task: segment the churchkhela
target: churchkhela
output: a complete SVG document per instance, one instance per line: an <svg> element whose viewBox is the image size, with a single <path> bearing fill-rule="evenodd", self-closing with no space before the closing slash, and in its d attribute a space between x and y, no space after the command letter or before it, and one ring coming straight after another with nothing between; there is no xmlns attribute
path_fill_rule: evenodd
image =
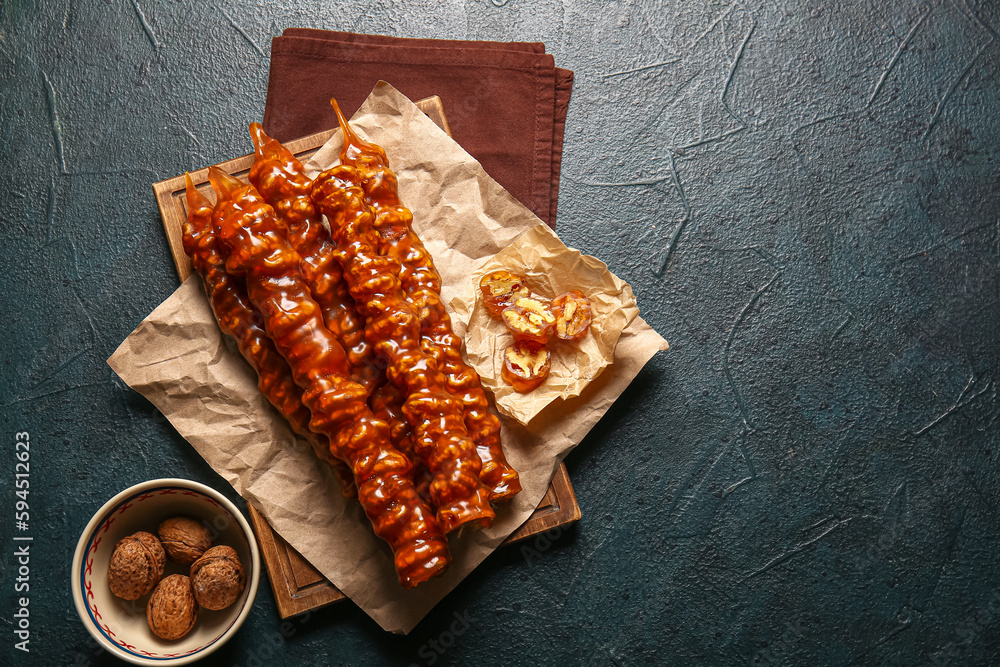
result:
<svg viewBox="0 0 1000 667"><path fill-rule="evenodd" d="M185 252L192 261L192 265L202 278L208 298L221 330L235 340L242 355L257 373L259 389L267 400L286 418L293 431L306 439L320 458L330 464L340 480L345 497L357 496L353 476L344 463L332 457L329 450L329 440L325 435L314 433L308 429L310 414L302 402L302 390L295 384L289 366L274 346L263 327L263 318L250 302L243 280L227 273L212 222L214 208L206 196L196 189L190 176L186 173L186 199L188 207L188 217L182 228L182 241Z"/></svg>
<svg viewBox="0 0 1000 667"><path fill-rule="evenodd" d="M289 243L285 230L256 189L213 167L208 174L217 198L213 221L229 274L245 277L250 302L262 313L265 328L275 346L288 363L296 384L303 389L303 402L311 412L310 428L329 437L331 453L351 467L358 490L358 498L376 533L390 545L400 583L407 589L443 572L450 561L447 541L430 508L420 497L410 477L412 465L407 457L390 445L388 423L376 418L366 403L366 387L350 379L346 352L324 323L320 309L302 276L301 259Z"/></svg>
<svg viewBox="0 0 1000 667"><path fill-rule="evenodd" d="M344 143L341 153L341 166L350 169L351 182L360 186L364 195L364 204L370 208L373 218L370 224L374 232L373 237L379 255L393 258L399 266L399 281L405 299L416 311L420 328L420 347L436 361L439 370L445 377L445 389L461 403L465 426L476 447L482 466L479 476L488 489L492 500L508 499L520 491L521 487L517 472L508 464L501 445L499 420L491 411L478 373L462 359L462 339L453 332L450 317L441 299L441 279L434 265L433 259L412 227L413 215L399 200L397 175L391 170L384 150L378 145L362 140L347 122L335 100L330 100L344 136ZM317 180L317 189L323 178L322 174ZM347 172L341 170L338 179Z"/></svg>
<svg viewBox="0 0 1000 667"><path fill-rule="evenodd" d="M285 225L289 242L301 257L301 271L313 297L322 310L324 322L345 349L352 379L360 383L370 392L384 379L384 374L378 367L364 335L364 319L358 314L343 277L341 268L334 256L335 248L318 212L309 197L311 183L300 161L284 146L267 135L259 123L251 123L250 132L255 150L255 161L247 177L274 210L279 222Z"/></svg>
<svg viewBox="0 0 1000 667"><path fill-rule="evenodd" d="M529 393L543 384L550 374L552 355L547 345L551 340L571 342L581 341L587 334L594 318L590 299L580 290L574 289L557 296L550 302L530 292L526 276L500 269L484 274L479 284L484 306L490 314L504 323L514 340L502 353L501 377L519 393Z"/></svg>
<svg viewBox="0 0 1000 667"><path fill-rule="evenodd" d="M188 222L184 227L184 247L202 277L222 331L232 336L258 375L261 391L356 493L377 534L390 544L400 583L409 588L443 572L451 560L445 535L462 526L477 528L491 525L495 515L490 501L508 499L521 490L517 473L507 462L500 443L500 424L490 407L478 375L461 357L463 340L454 334L441 297L441 279L428 252L412 228L412 215L399 199L396 178L381 147L359 139L333 102L345 138L340 164L311 181L296 157L255 123L250 126L256 157L247 185L213 166L208 173L218 203L213 207L187 177Z"/></svg>
<svg viewBox="0 0 1000 667"><path fill-rule="evenodd" d="M376 353L388 360L387 377L407 396L401 410L413 427L415 450L431 473L430 496L442 528L447 532L467 523L479 528L490 525L495 515L489 503L489 491L480 480L481 460L466 430L461 404L446 391L446 381L434 358L422 349L420 343L421 325L415 307L405 299L400 282L400 261L394 257L380 254L378 235L373 225L374 215L365 200L361 171L348 164L340 164L317 176L311 194L313 201L326 217L339 250L346 280L360 312L366 317L366 334Z"/></svg>

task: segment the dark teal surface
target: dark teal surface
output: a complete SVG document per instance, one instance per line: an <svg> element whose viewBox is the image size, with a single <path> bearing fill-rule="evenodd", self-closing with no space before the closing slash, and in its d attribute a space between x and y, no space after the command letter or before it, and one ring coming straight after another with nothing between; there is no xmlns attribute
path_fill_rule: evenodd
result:
<svg viewBox="0 0 1000 667"><path fill-rule="evenodd" d="M0 400L5 459L0 481L3 664L100 665L114 662L90 641L71 604L68 568L79 533L100 504L131 483L166 475L191 477L234 495L147 402L117 381L104 361L140 320L175 289L176 281L150 183L249 151L246 124L263 116L270 38L291 25L423 37L544 41L559 65L577 72L567 126L557 229L567 243L599 257L634 287L644 317L670 341L567 462L584 515L578 526L528 551L498 551L406 637L389 636L349 603L282 624L266 580L246 625L211 664L439 664L482 665L997 664L1000 653L999 376L1000 364L1000 2L549 1L274 3L141 0L1 0L0 5L0 197L3 338ZM19 430L31 433L31 654L14 651L14 437Z"/></svg>

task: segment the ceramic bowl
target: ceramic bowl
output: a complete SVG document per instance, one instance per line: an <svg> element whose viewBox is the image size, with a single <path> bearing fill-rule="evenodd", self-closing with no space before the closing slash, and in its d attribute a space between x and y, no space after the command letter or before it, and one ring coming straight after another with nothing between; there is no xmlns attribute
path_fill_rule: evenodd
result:
<svg viewBox="0 0 1000 667"><path fill-rule="evenodd" d="M183 665L199 660L218 648L237 632L252 607L260 578L260 556L252 528L237 508L221 494L207 486L190 480L170 478L147 481L123 491L104 504L88 523L79 540L72 565L72 587L74 602L80 617L89 632L102 647L117 657L138 665ZM239 599L227 608L219 611L199 610L196 624L189 634L179 640L166 641L153 634L147 622L146 607L150 594L131 602L117 597L110 590L107 578L108 565L117 541L140 530L156 534L159 523L173 516L191 516L208 528L213 545L227 544L236 550L247 576L247 583ZM190 567L168 560L163 574L189 574Z"/></svg>

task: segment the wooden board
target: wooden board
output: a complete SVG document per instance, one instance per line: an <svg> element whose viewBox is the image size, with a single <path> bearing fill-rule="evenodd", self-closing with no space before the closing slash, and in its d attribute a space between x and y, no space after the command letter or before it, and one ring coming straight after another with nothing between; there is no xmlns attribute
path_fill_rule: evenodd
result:
<svg viewBox="0 0 1000 667"><path fill-rule="evenodd" d="M254 507L248 504L253 523L279 611L283 619L345 599L344 595L280 537ZM502 544L509 545L534 536L556 527L565 526L580 520L581 514L565 465L561 463L545 496L531 517ZM194 270L182 246L182 227L187 215L184 175L154 183L153 188L176 269L182 283ZM334 129L289 142L285 144L301 161L307 160L333 135ZM447 133L451 134L440 98L435 96L416 102L417 106ZM254 160L253 153L218 164L224 171L245 180ZM212 199L207 167L190 173L195 185Z"/></svg>

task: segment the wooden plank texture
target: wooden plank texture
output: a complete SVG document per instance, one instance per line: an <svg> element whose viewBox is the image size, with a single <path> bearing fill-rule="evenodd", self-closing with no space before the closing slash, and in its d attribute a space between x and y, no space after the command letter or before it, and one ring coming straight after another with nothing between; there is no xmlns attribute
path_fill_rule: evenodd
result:
<svg viewBox="0 0 1000 667"><path fill-rule="evenodd" d="M280 537L253 506L248 504L252 521L280 614L283 619L345 599L344 595ZM559 526L563 526L579 521L581 514L565 465L561 462L546 494L531 517L504 541L502 546L518 542ZM154 183L153 188L176 269L182 283L194 270L182 246L182 227L187 215L184 175ZM305 161L333 135L331 130L289 142L285 144L300 160ZM450 134L440 98L435 96L416 103L436 124ZM218 164L225 171L245 181L254 160L252 153ZM190 173L195 185L213 200L214 196L210 188L207 167Z"/></svg>

